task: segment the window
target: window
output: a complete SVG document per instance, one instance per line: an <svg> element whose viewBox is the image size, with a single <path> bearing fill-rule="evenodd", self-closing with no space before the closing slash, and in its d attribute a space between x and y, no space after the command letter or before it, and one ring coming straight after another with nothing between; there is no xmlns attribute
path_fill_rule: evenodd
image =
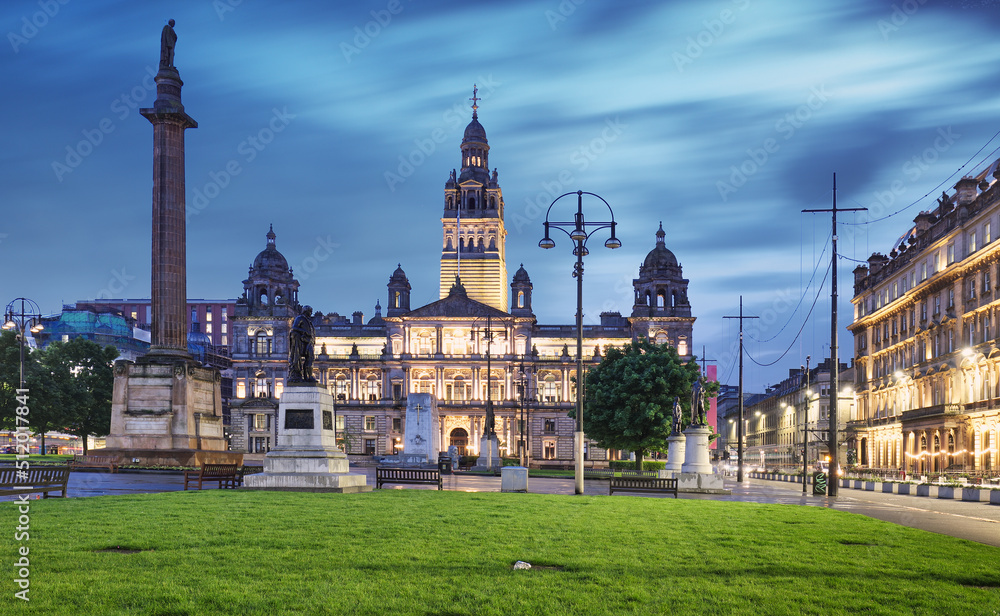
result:
<svg viewBox="0 0 1000 616"><path fill-rule="evenodd" d="M989 269L988 269L983 272L982 289L982 294L985 295L989 293L991 289L991 275Z"/></svg>
<svg viewBox="0 0 1000 616"><path fill-rule="evenodd" d="M264 332L258 332L254 339L254 343L255 347L254 354L258 356L265 356L271 354L271 338Z"/></svg>
<svg viewBox="0 0 1000 616"><path fill-rule="evenodd" d="M374 377L367 379L367 397L368 401L375 401L379 400L380 396L380 382Z"/></svg>
<svg viewBox="0 0 1000 616"><path fill-rule="evenodd" d="M953 287L948 289L948 301L947 308L953 308L954 304L955 292Z"/></svg>
<svg viewBox="0 0 1000 616"><path fill-rule="evenodd" d="M221 346L228 346L228 336L224 333L221 337ZM225 325L222 326L225 327Z"/></svg>
<svg viewBox="0 0 1000 616"><path fill-rule="evenodd" d="M955 246L953 242L947 246L947 261L946 261L948 265L954 263L955 259Z"/></svg>
<svg viewBox="0 0 1000 616"><path fill-rule="evenodd" d="M922 322L927 320L927 303L925 302L921 302L920 306L921 310L921 317L920 317Z"/></svg>
<svg viewBox="0 0 1000 616"><path fill-rule="evenodd" d="M376 416L364 416L364 427L365 431L376 431Z"/></svg>
<svg viewBox="0 0 1000 616"><path fill-rule="evenodd" d="M212 318L212 308L213 307L210 306L206 307L206 323L211 323L213 319Z"/></svg>
<svg viewBox="0 0 1000 616"><path fill-rule="evenodd" d="M375 444L375 439L364 439L364 453L368 455L373 455L376 453Z"/></svg>
<svg viewBox="0 0 1000 616"><path fill-rule="evenodd" d="M954 334L953 330L948 330L948 343L947 352L951 353L954 349Z"/></svg>
<svg viewBox="0 0 1000 616"><path fill-rule="evenodd" d="M337 415L335 422L336 430L341 431L345 430L346 426L346 421L344 415Z"/></svg>
<svg viewBox="0 0 1000 616"><path fill-rule="evenodd" d="M254 385L254 397L261 398L266 398L270 397L270 389L269 382L264 373L259 373L255 376Z"/></svg>
<svg viewBox="0 0 1000 616"><path fill-rule="evenodd" d="M991 224L989 221L984 224L983 233L983 245L989 244L992 240L991 231Z"/></svg>
<svg viewBox="0 0 1000 616"><path fill-rule="evenodd" d="M969 299L976 299L976 281L974 276L968 280L966 284L968 292Z"/></svg>
<svg viewBox="0 0 1000 616"><path fill-rule="evenodd" d="M975 231L971 231L969 235L968 242L968 250L969 254L974 253L977 249L977 236Z"/></svg>
<svg viewBox="0 0 1000 616"><path fill-rule="evenodd" d="M265 414L255 414L251 416L253 419L253 430L259 432L265 432L269 430L269 416Z"/></svg>
<svg viewBox="0 0 1000 616"><path fill-rule="evenodd" d="M924 282L927 278L927 270L928 270L926 261L925 262L921 264L921 271L920 280Z"/></svg>
<svg viewBox="0 0 1000 616"><path fill-rule="evenodd" d="M556 442L553 440L545 440L543 443L543 459L551 460L556 458Z"/></svg>
<svg viewBox="0 0 1000 616"><path fill-rule="evenodd" d="M333 381L333 396L336 401L346 401L349 396L349 384L345 375L343 374L338 374Z"/></svg>
<svg viewBox="0 0 1000 616"><path fill-rule="evenodd" d="M213 334L213 327L212 323L206 323L205 328L205 333L209 335Z"/></svg>
<svg viewBox="0 0 1000 616"><path fill-rule="evenodd" d="M399 402L403 397L403 386L401 382L392 382L392 396L394 402Z"/></svg>
<svg viewBox="0 0 1000 616"><path fill-rule="evenodd" d="M549 433L554 433L556 428L554 419L544 419L544 432Z"/></svg>
<svg viewBox="0 0 1000 616"><path fill-rule="evenodd" d="M392 430L395 432L401 432L401 418L396 417L398 418L392 418Z"/></svg>
<svg viewBox="0 0 1000 616"><path fill-rule="evenodd" d="M941 311L941 295L935 295L934 300L934 308L933 315L939 315Z"/></svg>
<svg viewBox="0 0 1000 616"><path fill-rule="evenodd" d="M270 448L270 437L253 437L251 440L251 451L254 453L266 453Z"/></svg>
<svg viewBox="0 0 1000 616"><path fill-rule="evenodd" d="M237 386L236 397L240 399L246 398L246 384L242 379L237 382Z"/></svg>

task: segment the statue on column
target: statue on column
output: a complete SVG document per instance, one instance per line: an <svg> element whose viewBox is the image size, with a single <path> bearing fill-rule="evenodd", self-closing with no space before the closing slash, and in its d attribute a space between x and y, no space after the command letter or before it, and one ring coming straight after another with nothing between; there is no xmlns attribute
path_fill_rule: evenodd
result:
<svg viewBox="0 0 1000 616"><path fill-rule="evenodd" d="M679 397L675 396L673 408L672 425L672 435L680 435L683 431L682 408L679 401Z"/></svg>
<svg viewBox="0 0 1000 616"><path fill-rule="evenodd" d="M707 423L705 405L705 392L700 378L694 382L692 388L691 425L696 426L705 426Z"/></svg>
<svg viewBox="0 0 1000 616"><path fill-rule="evenodd" d="M303 382L308 383L317 381L312 375L312 368L314 357L315 330L311 320L313 309L309 306L305 306L301 314L295 317L289 335L288 378L289 383Z"/></svg>
<svg viewBox="0 0 1000 616"><path fill-rule="evenodd" d="M492 401L487 401L486 408L486 412L484 426L484 437L495 436L495 414L492 405Z"/></svg>
<svg viewBox="0 0 1000 616"><path fill-rule="evenodd" d="M160 68L172 68L174 65L174 52L177 36L174 30L175 20L170 19L161 32L161 53L159 65Z"/></svg>

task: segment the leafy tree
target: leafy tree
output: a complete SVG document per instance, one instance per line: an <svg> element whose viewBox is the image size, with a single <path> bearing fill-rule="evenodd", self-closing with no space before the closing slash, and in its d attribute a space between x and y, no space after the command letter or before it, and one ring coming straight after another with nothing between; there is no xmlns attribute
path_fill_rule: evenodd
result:
<svg viewBox="0 0 1000 616"><path fill-rule="evenodd" d="M64 431L82 438L84 455L87 453L87 436L109 434L111 421L111 408L114 378L113 363L119 353L115 347L110 345L103 347L94 342L79 337L64 343L55 341L45 350L50 362L67 367L72 379L62 384L64 391L70 402L67 404Z"/></svg>
<svg viewBox="0 0 1000 616"><path fill-rule="evenodd" d="M42 451L45 452L45 432L63 430L82 437L86 452L86 435L91 434L106 434L110 429L111 399L113 384L112 362L118 354L113 346L102 348L96 343L82 339L75 339L67 343L53 342L45 350L25 348L25 384L29 392L28 428L40 436ZM15 429L15 409L17 405L14 394L19 384L19 344L13 332L4 332L0 339L0 426L6 429Z"/></svg>
<svg viewBox="0 0 1000 616"><path fill-rule="evenodd" d="M684 364L674 348L666 344L658 345L642 338L620 348L609 348L602 362L587 373L584 424L584 432L604 448L635 451L636 469L641 469L644 453L653 450L664 450L671 431L674 399L678 397L684 413L684 424L690 421L691 387L700 374L694 358ZM570 417L575 417L575 410L570 412Z"/></svg>

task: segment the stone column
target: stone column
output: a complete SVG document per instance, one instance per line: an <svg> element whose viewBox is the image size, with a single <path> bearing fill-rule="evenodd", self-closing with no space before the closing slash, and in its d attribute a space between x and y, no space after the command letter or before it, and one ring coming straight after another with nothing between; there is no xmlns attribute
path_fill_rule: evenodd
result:
<svg viewBox="0 0 1000 616"><path fill-rule="evenodd" d="M157 86L157 97L152 108L141 109L140 113L154 125L154 170L152 197L151 348L152 353L187 355L186 270L185 181L185 154L184 131L189 128L196 128L198 123L185 113L181 100L181 88L183 84L175 67L161 67L155 78Z"/></svg>

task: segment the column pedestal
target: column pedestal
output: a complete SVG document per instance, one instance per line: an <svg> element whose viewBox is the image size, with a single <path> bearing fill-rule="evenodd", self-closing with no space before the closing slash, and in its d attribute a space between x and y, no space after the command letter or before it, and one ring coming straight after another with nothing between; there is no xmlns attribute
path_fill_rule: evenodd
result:
<svg viewBox="0 0 1000 616"><path fill-rule="evenodd" d="M668 439L668 457L665 468L666 470L670 471L681 472L683 464L685 460L686 440L685 436L681 434L672 434Z"/></svg>
<svg viewBox="0 0 1000 616"><path fill-rule="evenodd" d="M683 432L686 440L684 462L681 468L682 473L712 473L713 469L710 462L709 449L709 436L711 432L710 428L706 426L697 426L691 425Z"/></svg>

